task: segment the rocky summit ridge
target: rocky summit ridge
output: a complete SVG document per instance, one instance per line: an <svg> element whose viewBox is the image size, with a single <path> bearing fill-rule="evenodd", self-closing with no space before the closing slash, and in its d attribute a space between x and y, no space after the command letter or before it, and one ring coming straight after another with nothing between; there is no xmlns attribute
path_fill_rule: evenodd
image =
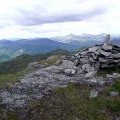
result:
<svg viewBox="0 0 120 120"><path fill-rule="evenodd" d="M83 73L87 73L95 71L97 71L102 68L107 68L115 66L120 66L120 47L112 44L109 39L111 38L108 35L105 40L104 44L98 45L88 48L82 52L79 52L71 56L68 56L68 60L71 60L80 70L79 72Z"/></svg>
<svg viewBox="0 0 120 120"><path fill-rule="evenodd" d="M94 90L92 90L90 94L90 98L92 98L96 97L101 89L105 84L109 84L115 80L115 78L120 77L120 73L113 73L112 75L108 75L108 73L105 77L99 76L97 76L98 69L115 66L120 66L120 47L112 44L109 39L111 37L107 36L105 41L103 44L94 46L87 49L81 52L78 52L72 55L66 57L56 64L49 67L45 67L40 65L37 65L37 61L36 63L30 63L29 67L30 66L37 66L37 69L30 73L26 75L11 87L9 89L5 89L1 91L0 95L2 102L2 104L6 104L8 107L13 109L16 108L24 108L30 100L37 100L41 98L45 95L47 94L57 87L66 87L70 81L75 83L92 85Z"/></svg>

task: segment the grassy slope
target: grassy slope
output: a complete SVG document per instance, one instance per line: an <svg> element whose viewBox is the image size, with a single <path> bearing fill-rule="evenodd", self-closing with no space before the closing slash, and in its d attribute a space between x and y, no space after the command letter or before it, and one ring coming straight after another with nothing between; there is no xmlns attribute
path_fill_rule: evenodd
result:
<svg viewBox="0 0 120 120"><path fill-rule="evenodd" d="M37 61L41 64L43 64L47 66L49 66L53 64L58 60L60 59L61 55L69 54L67 53L69 52L62 50L58 50L60 49L56 50L44 55L35 55L33 56L29 55L25 55L25 54L18 57L14 59L13 59L10 61L0 64L0 88L4 88L6 86L15 82L20 78L18 77L21 77L28 72L30 71L26 71L26 69L27 65L31 62Z"/></svg>
<svg viewBox="0 0 120 120"><path fill-rule="evenodd" d="M69 52L64 50L59 49L54 51L53 51L49 53L42 55L41 54L37 55L28 55L24 54L15 58L11 60L0 64L0 74L7 73L14 73L24 70L27 66L28 64L32 62L44 60L53 55L64 55L69 54Z"/></svg>
<svg viewBox="0 0 120 120"><path fill-rule="evenodd" d="M99 95L98 97L94 99L91 99L89 98L90 90L94 88L92 88L88 86L82 85L76 85L71 83L65 88L56 88L56 90L43 98L39 101L31 103L30 104L28 108L28 111L25 118L23 119L30 120L111 120L115 119L116 116L120 116L120 96L114 97L110 97L109 92L109 91L113 91L112 90L120 92L120 78L119 78L116 83L110 86L106 87L105 91L100 94ZM9 110L6 114L6 116L7 116L5 120L19 120L19 113L15 112L9 112ZM109 68L107 72L107 69L100 71L99 73L104 75L105 73L114 72L112 67L111 70ZM14 75L5 76L4 74L1 78L5 79L6 77L11 78L15 78L19 76L20 74L18 76L13 74ZM2 104L0 107L0 114L3 115L2 107L3 109L4 107ZM1 117L0 117L1 119L3 118ZM119 69L118 67L117 70Z"/></svg>
<svg viewBox="0 0 120 120"><path fill-rule="evenodd" d="M61 56L62 55L54 55L44 60L39 61L39 63L45 65L46 66L50 66L54 64L59 60L60 60Z"/></svg>
<svg viewBox="0 0 120 120"><path fill-rule="evenodd" d="M27 120L113 120L113 117L114 119L116 115L119 115L120 117L120 96L116 97L110 97L108 93L109 93L109 90L107 88L106 91L102 94L100 94L97 98L93 99L90 99L89 96L91 88L87 86L80 86L72 84L71 84L66 88L57 88L55 92L44 98L40 101L41 102L36 103L36 107L32 110L31 110L26 119ZM120 85L120 80L119 83ZM114 87L116 86L111 86Z"/></svg>
<svg viewBox="0 0 120 120"><path fill-rule="evenodd" d="M98 96L98 97L94 99L90 99L89 97L90 91L92 88L84 85L85 86L76 85L71 83L65 88L58 88L53 92L43 98L39 101L31 103L30 104L28 108L29 110L26 115L26 117L22 120L114 120L116 116L120 116L120 96L116 97L110 97L109 95L109 91L114 88L117 92L118 91L120 90L120 78L117 83L116 83L110 87L107 87L105 91ZM7 112L6 117L7 115L7 119L4 120L19 120L18 113L12 112ZM118 87L118 83L119 81L119 85ZM117 84L117 88L116 86Z"/></svg>
<svg viewBox="0 0 120 120"><path fill-rule="evenodd" d="M84 85L76 85L71 83L65 88L56 88L56 90L43 98L42 100L36 102L30 103L30 106L28 107L28 111L26 115L27 115L25 119L28 120L111 120L115 119L116 116L120 116L120 96L116 97L110 97L109 92L109 91L113 91L112 90L120 92L120 79L118 79L116 83L111 86L106 87L105 91L98 95L100 96L96 97L98 98L92 99L89 98L90 90L94 88L92 88ZM15 112L8 112L6 113L7 119L4 120L18 120L19 113ZM110 71L110 69L106 69L99 72L99 73L104 75L105 73L114 72L112 67ZM19 76L20 74L17 76L18 75L6 76L9 78L15 78ZM3 111L1 111L3 106L1 104L0 109L1 107L0 112L3 116ZM4 74L1 78L5 79L6 77ZM118 67L117 70L119 69Z"/></svg>

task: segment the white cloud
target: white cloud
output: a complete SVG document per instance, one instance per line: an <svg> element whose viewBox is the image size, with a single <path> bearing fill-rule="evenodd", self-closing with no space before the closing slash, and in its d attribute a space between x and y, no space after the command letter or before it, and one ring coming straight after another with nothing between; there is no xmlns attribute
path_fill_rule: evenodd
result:
<svg viewBox="0 0 120 120"><path fill-rule="evenodd" d="M119 4L120 6L120 1L118 0L106 0L102 1L98 0L0 0L0 38L18 38L23 37L21 38L41 37L56 36L60 35L64 35L72 33L74 34L91 33L91 34L108 33L119 34L120 26L119 22L120 20L120 14L119 16L120 9Z"/></svg>

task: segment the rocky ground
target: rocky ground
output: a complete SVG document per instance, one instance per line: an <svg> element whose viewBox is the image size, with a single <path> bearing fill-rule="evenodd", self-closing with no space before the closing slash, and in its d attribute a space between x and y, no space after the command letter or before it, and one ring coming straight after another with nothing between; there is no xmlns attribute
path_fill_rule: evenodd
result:
<svg viewBox="0 0 120 120"><path fill-rule="evenodd" d="M37 63L38 62L29 64L28 69L30 69L34 67L35 69L34 71L26 75L16 83L12 86L11 86L7 89L3 89L0 93L1 100L2 104L6 105L9 110L13 111L17 108L26 108L26 107L30 101L35 101L40 99L44 96L48 94L52 91L58 87L65 87L70 83L85 84L91 86L93 86L91 91L89 95L89 98L96 98L101 91L106 87L103 86L109 85L115 82L116 79L120 77L120 73L107 74L103 77L104 76L98 76L97 73L101 68L107 68L120 65L120 47L111 44L107 45L103 44L104 45L99 45L89 48L82 52L79 52L73 55L69 56L58 62L56 64L49 67L44 67L44 66ZM119 93L115 91L111 91L111 96L117 96L120 94Z"/></svg>

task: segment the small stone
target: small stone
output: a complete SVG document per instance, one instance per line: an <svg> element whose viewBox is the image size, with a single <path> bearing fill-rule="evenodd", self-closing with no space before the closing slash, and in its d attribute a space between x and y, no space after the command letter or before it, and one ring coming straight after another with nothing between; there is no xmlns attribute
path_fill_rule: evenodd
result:
<svg viewBox="0 0 120 120"><path fill-rule="evenodd" d="M95 90L91 90L90 95L89 97L92 98L96 98L98 95L98 91Z"/></svg>
<svg viewBox="0 0 120 120"><path fill-rule="evenodd" d="M77 72L75 70L71 69L67 69L63 72L65 72L65 74L69 75L73 75Z"/></svg>
<svg viewBox="0 0 120 120"><path fill-rule="evenodd" d="M85 64L89 62L89 59L88 59L83 58L79 60L83 63L81 64Z"/></svg>
<svg viewBox="0 0 120 120"><path fill-rule="evenodd" d="M25 101L23 100L16 100L15 107L23 107L25 105Z"/></svg>
<svg viewBox="0 0 120 120"><path fill-rule="evenodd" d="M107 78L111 78L116 79L117 77L118 76L107 74L106 75Z"/></svg>
<svg viewBox="0 0 120 120"><path fill-rule="evenodd" d="M75 80L71 80L68 82L72 83L76 83L76 81Z"/></svg>
<svg viewBox="0 0 120 120"><path fill-rule="evenodd" d="M5 91L1 93L0 92L0 97L5 98L10 97L11 96L10 92L6 91Z"/></svg>
<svg viewBox="0 0 120 120"><path fill-rule="evenodd" d="M62 64L58 67L61 67L63 69L77 69L77 68L74 63L74 62L66 60L63 60Z"/></svg>
<svg viewBox="0 0 120 120"><path fill-rule="evenodd" d="M79 58L81 56L77 53L76 52L75 57Z"/></svg>
<svg viewBox="0 0 120 120"><path fill-rule="evenodd" d="M13 102L15 100L11 97L7 97L5 98L1 101L5 104L9 104Z"/></svg>
<svg viewBox="0 0 120 120"><path fill-rule="evenodd" d="M75 56L71 56L70 60L71 59L73 61L76 59Z"/></svg>
<svg viewBox="0 0 120 120"><path fill-rule="evenodd" d="M99 86L100 85L103 85L107 82L103 81L98 81Z"/></svg>
<svg viewBox="0 0 120 120"><path fill-rule="evenodd" d="M89 61L93 63L96 61L92 58L90 58Z"/></svg>
<svg viewBox="0 0 120 120"><path fill-rule="evenodd" d="M95 61L98 57L95 53L92 53L93 58Z"/></svg>
<svg viewBox="0 0 120 120"><path fill-rule="evenodd" d="M111 91L110 94L111 97L119 96L119 92L113 91Z"/></svg>
<svg viewBox="0 0 120 120"><path fill-rule="evenodd" d="M82 66L82 70L89 72L93 70L93 68L91 68L90 64L83 64Z"/></svg>
<svg viewBox="0 0 120 120"><path fill-rule="evenodd" d="M103 85L107 82L105 82L103 77L99 76L101 77L98 77L96 78L99 85Z"/></svg>
<svg viewBox="0 0 120 120"><path fill-rule="evenodd" d="M88 80L89 83L93 83L97 84L97 82L96 78L93 78Z"/></svg>
<svg viewBox="0 0 120 120"><path fill-rule="evenodd" d="M93 71L88 73L85 75L85 78L92 78L96 75L97 71Z"/></svg>
<svg viewBox="0 0 120 120"><path fill-rule="evenodd" d="M114 76L116 76L120 73L113 73Z"/></svg>
<svg viewBox="0 0 120 120"><path fill-rule="evenodd" d="M79 60L77 58L75 61L74 59L74 64L77 65L79 64Z"/></svg>

